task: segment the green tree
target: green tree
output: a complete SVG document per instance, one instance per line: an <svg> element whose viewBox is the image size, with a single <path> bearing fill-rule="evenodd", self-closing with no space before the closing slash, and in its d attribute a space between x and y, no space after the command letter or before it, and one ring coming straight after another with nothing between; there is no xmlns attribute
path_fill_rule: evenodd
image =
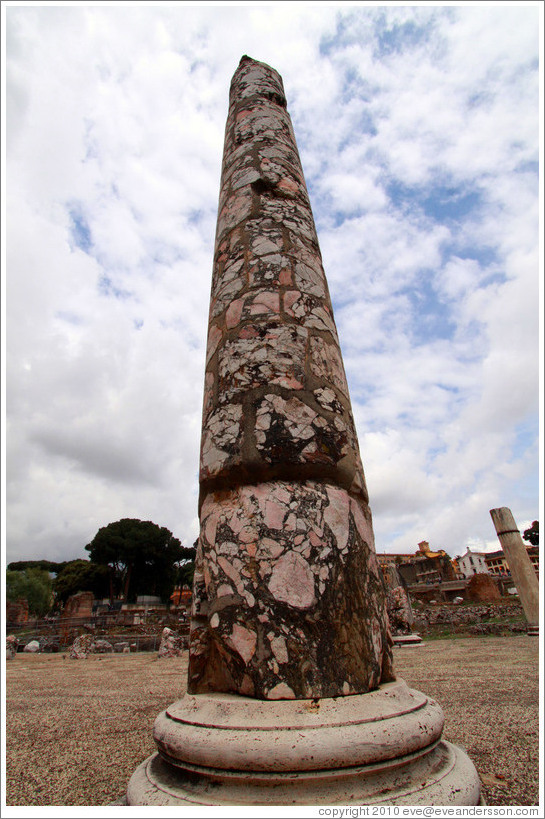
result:
<svg viewBox="0 0 545 819"><path fill-rule="evenodd" d="M64 603L70 596L82 591L92 591L95 597L101 599L109 595L109 572L107 566L100 565L84 559L77 559L66 563L53 582L53 589L58 600Z"/></svg>
<svg viewBox="0 0 545 819"><path fill-rule="evenodd" d="M48 572L37 568L33 568L22 571L6 571L6 596L8 600L14 602L24 598L28 603L30 613L36 617L43 617L52 607L52 582Z"/></svg>
<svg viewBox="0 0 545 819"><path fill-rule="evenodd" d="M178 584L182 587L186 585L192 588L195 568L195 561L198 538L194 543L192 547L181 547L180 554L181 554L178 575Z"/></svg>
<svg viewBox="0 0 545 819"><path fill-rule="evenodd" d="M530 543L531 545L535 546L539 546L539 523L537 520L532 523L531 527L525 530L523 534L523 539Z"/></svg>
<svg viewBox="0 0 545 819"><path fill-rule="evenodd" d="M167 602L174 587L182 543L166 528L149 521L143 521L136 519L123 519L100 528L93 540L84 548L90 553L90 562L109 567L110 597L111 602L117 597L122 597L125 602L134 601L138 594L155 594Z"/></svg>
<svg viewBox="0 0 545 819"><path fill-rule="evenodd" d="M56 562L42 559L40 560L20 561L12 562L7 565L7 570L14 571L24 571L27 569L31 569L36 568L44 570L48 572L57 574L60 571L66 566L66 562Z"/></svg>

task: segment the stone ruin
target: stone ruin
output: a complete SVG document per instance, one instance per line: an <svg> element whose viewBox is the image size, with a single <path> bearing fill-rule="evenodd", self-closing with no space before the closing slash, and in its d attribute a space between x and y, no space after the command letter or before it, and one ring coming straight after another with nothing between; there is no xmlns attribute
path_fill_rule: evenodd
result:
<svg viewBox="0 0 545 819"><path fill-rule="evenodd" d="M95 642L93 636L89 634L87 634L76 637L69 651L69 655L70 659L86 659L89 654L94 653Z"/></svg>
<svg viewBox="0 0 545 819"><path fill-rule="evenodd" d="M18 647L18 640L16 636L12 634L6 636L6 659L9 660L14 659L17 653Z"/></svg>
<svg viewBox="0 0 545 819"><path fill-rule="evenodd" d="M16 601L6 601L6 621L9 626L13 626L27 623L29 618L29 610L28 601L25 599L20 599Z"/></svg>
<svg viewBox="0 0 545 819"><path fill-rule="evenodd" d="M395 636L411 634L414 621L414 616L410 598L406 586L407 585L394 565L380 567L386 588L386 606L391 633Z"/></svg>
<svg viewBox="0 0 545 819"><path fill-rule="evenodd" d="M466 594L468 599L474 602L493 602L501 599L498 580L492 576L484 573L478 573L471 577L467 587Z"/></svg>
<svg viewBox="0 0 545 819"><path fill-rule="evenodd" d="M521 621L522 609L520 605L515 602L508 604L502 603L498 605L492 601L485 602L480 605L462 606L453 601L452 604L446 604L430 606L420 606L415 616L415 628L424 633L431 634L439 632L457 634L493 634L518 633L526 631L526 624Z"/></svg>
<svg viewBox="0 0 545 819"><path fill-rule="evenodd" d="M115 649L113 645L108 640L97 638L90 634L84 634L75 638L70 648L69 653L70 659L85 659L91 654L113 653Z"/></svg>
<svg viewBox="0 0 545 819"><path fill-rule="evenodd" d="M414 617L408 594L403 586L398 586L388 591L387 599L387 609L391 630L393 635L402 635L412 633L412 628L414 621Z"/></svg>
<svg viewBox="0 0 545 819"><path fill-rule="evenodd" d="M92 592L88 591L83 591L70 596L65 603L61 616L61 620L70 619L90 619L92 615L92 611L94 596Z"/></svg>
<svg viewBox="0 0 545 819"><path fill-rule="evenodd" d="M441 739L443 716L437 703L395 678L383 580L375 552L371 514L341 353L308 195L281 79L273 68L244 56L232 80L226 130L213 270L204 396L199 508L201 528L195 570L187 694L157 717L153 733L159 751L137 768L128 785L127 804L155 806L325 804L476 805L481 788L473 765L462 750Z"/></svg>
<svg viewBox="0 0 545 819"><path fill-rule="evenodd" d="M187 637L179 634L173 630L165 626L162 633L161 641L158 652L158 658L179 657L187 648Z"/></svg>

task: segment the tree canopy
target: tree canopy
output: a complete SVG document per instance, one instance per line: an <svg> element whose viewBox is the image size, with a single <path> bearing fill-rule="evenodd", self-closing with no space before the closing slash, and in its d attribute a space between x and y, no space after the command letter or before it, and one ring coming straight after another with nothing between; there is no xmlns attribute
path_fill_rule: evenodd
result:
<svg viewBox="0 0 545 819"><path fill-rule="evenodd" d="M38 568L30 568L23 571L13 571L8 569L6 573L6 596L8 600L13 602L22 599L28 601L29 613L37 617L43 617L52 607L52 582L48 572Z"/></svg>
<svg viewBox="0 0 545 819"><path fill-rule="evenodd" d="M533 521L531 527L525 530L523 534L523 539L530 543L531 545L535 546L539 546L539 522L537 521Z"/></svg>
<svg viewBox="0 0 545 819"><path fill-rule="evenodd" d="M40 559L42 560L15 561L7 564L7 570L12 571L24 571L27 569L32 569L37 568L52 573L57 574L67 565L67 561L59 562L49 561L51 560Z"/></svg>
<svg viewBox="0 0 545 819"><path fill-rule="evenodd" d="M122 597L125 602L133 602L138 594L154 594L167 602L174 587L179 560L183 559L181 543L169 530L150 521L143 521L136 519L123 519L100 528L92 541L84 548L89 552L91 563L109 567L110 597L112 602L117 597Z"/></svg>
<svg viewBox="0 0 545 819"><path fill-rule="evenodd" d="M92 591L95 597L99 599L107 597L109 593L109 571L107 566L100 565L84 559L77 559L66 563L53 582L53 588L58 600L63 603L71 596L81 591Z"/></svg>

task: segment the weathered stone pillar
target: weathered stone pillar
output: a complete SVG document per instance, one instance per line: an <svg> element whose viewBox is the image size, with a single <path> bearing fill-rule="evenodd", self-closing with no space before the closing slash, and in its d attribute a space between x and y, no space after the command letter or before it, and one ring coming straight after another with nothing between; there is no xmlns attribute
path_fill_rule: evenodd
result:
<svg viewBox="0 0 545 819"><path fill-rule="evenodd" d="M443 717L439 705L394 677L384 587L375 551L370 510L340 349L310 205L280 76L270 67L244 56L232 80L224 152L209 323L200 472L200 536L196 562L187 695L157 718L153 734L159 751L137 769L129 784L127 800L131 805L402 804L477 804L480 788L474 767L462 751L441 740Z"/></svg>
<svg viewBox="0 0 545 819"><path fill-rule="evenodd" d="M511 511L508 507L489 510L497 534L511 572L528 623L535 630L539 625L539 586L535 571Z"/></svg>
<svg viewBox="0 0 545 819"><path fill-rule="evenodd" d="M383 586L375 553L371 517L341 354L311 209L280 76L273 69L244 57L232 81L226 130L212 286L201 453L200 538L194 590L195 601L190 650L189 692L230 691L265 699L326 697L365 692L393 679Z"/></svg>

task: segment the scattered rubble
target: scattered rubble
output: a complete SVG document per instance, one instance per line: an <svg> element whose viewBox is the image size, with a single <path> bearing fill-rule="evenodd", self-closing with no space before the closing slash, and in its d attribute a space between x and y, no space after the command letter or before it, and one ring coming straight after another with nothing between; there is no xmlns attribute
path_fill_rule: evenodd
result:
<svg viewBox="0 0 545 819"><path fill-rule="evenodd" d="M94 653L114 653L114 648L110 642L104 639L96 639L94 643Z"/></svg>
<svg viewBox="0 0 545 819"><path fill-rule="evenodd" d="M70 659L86 659L88 655L95 652L95 641L92 635L84 634L76 638L71 646L69 655Z"/></svg>
<svg viewBox="0 0 545 819"><path fill-rule="evenodd" d="M162 638L158 653L158 658L173 657L179 657L185 649L186 651L188 639L169 628L165 627L162 633Z"/></svg>
<svg viewBox="0 0 545 819"><path fill-rule="evenodd" d="M418 608L415 613L414 628L425 635L430 635L436 632L448 632L454 634L460 633L481 635L488 634L523 633L527 631L527 624L522 611L522 607L517 603L495 604L462 606L461 604L428 606Z"/></svg>
<svg viewBox="0 0 545 819"><path fill-rule="evenodd" d="M20 623L21 624L28 622L29 618L29 610L28 601L25 599L19 599L16 601L6 601L6 621L8 626Z"/></svg>
<svg viewBox="0 0 545 819"><path fill-rule="evenodd" d="M16 656L18 644L18 641L16 636L12 634L6 636L6 660L12 659Z"/></svg>

